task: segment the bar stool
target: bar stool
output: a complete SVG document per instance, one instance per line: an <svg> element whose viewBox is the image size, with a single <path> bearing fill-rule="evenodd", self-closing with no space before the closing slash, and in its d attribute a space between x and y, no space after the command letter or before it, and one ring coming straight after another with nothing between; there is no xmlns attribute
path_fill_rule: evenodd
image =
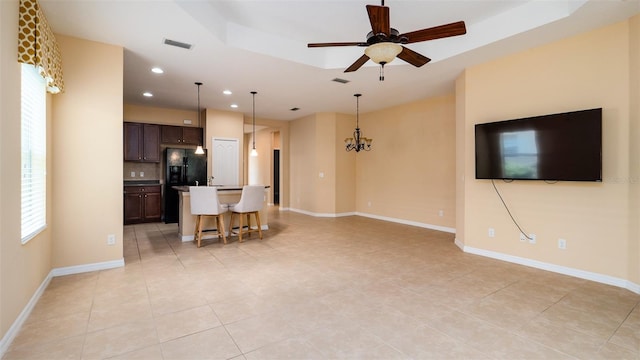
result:
<svg viewBox="0 0 640 360"><path fill-rule="evenodd" d="M190 198L191 215L196 215L196 221L194 235L194 241L197 241L197 247L201 247L203 220L204 217L211 216L215 218L216 222L216 230L219 239L221 236L225 245L227 243L225 231L223 214L227 212L227 206L219 202L217 189L216 187L194 186L189 186ZM203 231L213 231L213 229Z"/></svg>
<svg viewBox="0 0 640 360"><path fill-rule="evenodd" d="M230 228L233 228L234 215L239 215L239 228L238 232L232 235L239 235L239 242L242 242L243 233L248 234L252 232L258 231L260 240L263 238L261 228L259 211L263 208L265 185L244 185L242 191L240 201L236 204L229 204L229 211L231 211ZM257 225L257 229L252 229L251 226L250 215L254 215ZM246 214L247 227L247 231L243 232L243 219Z"/></svg>

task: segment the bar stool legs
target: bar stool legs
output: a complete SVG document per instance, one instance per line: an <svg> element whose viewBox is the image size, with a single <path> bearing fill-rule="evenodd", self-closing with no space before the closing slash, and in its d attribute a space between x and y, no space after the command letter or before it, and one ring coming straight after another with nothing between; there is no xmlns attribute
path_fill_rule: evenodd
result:
<svg viewBox="0 0 640 360"><path fill-rule="evenodd" d="M249 234L257 231L259 234L259 238L262 239L263 237L261 229L261 225L259 211L242 213L236 212L232 212L230 220L230 230L233 226L234 215L239 215L238 219L239 225L238 232L233 232L233 236L237 234L239 238L239 242L243 242L243 234ZM251 219L250 217L253 213L257 226L257 229L251 229ZM246 216L246 220L247 232L243 231L245 224L244 225L244 216Z"/></svg>
<svg viewBox="0 0 640 360"><path fill-rule="evenodd" d="M196 221L194 235L194 239L197 243L197 247L200 248L201 244L202 237L203 217L206 216L214 216L216 223L216 229L218 238L222 238L224 244L227 244L227 241L225 232L224 219L223 215L196 215Z"/></svg>

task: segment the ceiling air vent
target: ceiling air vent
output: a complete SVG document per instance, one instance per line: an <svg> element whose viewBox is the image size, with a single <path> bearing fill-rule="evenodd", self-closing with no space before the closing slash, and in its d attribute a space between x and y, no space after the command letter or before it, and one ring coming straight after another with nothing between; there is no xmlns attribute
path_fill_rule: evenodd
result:
<svg viewBox="0 0 640 360"><path fill-rule="evenodd" d="M193 45L191 44L181 42L165 38L163 41L164 44L181 48L189 50L191 49Z"/></svg>
<svg viewBox="0 0 640 360"><path fill-rule="evenodd" d="M338 78L334 78L332 81L340 83L345 84L349 82L349 80Z"/></svg>

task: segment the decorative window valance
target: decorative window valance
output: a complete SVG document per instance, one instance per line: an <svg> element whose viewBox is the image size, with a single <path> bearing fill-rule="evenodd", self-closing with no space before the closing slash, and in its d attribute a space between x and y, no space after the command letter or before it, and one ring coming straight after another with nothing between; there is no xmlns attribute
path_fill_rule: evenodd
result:
<svg viewBox="0 0 640 360"><path fill-rule="evenodd" d="M62 70L61 55L54 35L43 13L37 0L20 0L19 15L18 52L18 61L22 63L31 64L37 67L40 73L46 81L47 85L47 91L54 94L59 93L64 91L64 84Z"/></svg>

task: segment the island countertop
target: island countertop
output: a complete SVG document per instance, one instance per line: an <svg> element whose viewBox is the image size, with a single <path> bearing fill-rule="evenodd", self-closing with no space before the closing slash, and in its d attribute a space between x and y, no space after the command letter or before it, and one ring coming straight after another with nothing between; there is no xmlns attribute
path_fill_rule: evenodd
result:
<svg viewBox="0 0 640 360"><path fill-rule="evenodd" d="M172 188L178 191L179 197L179 208L178 235L182 241L190 241L194 239L195 225L195 216L191 214L190 204L191 202L190 194L188 185L172 186ZM237 185L233 186L215 186L218 190L219 202L226 204L238 203L242 194L243 185ZM271 186L265 186L265 194L263 202L263 206L260 211L261 227L263 231L269 229L268 222L268 215L267 192ZM215 228L212 218L208 217L204 219L204 228ZM237 226L234 224L230 224L230 211L223 214L226 226L230 227ZM215 235L203 235L203 239L213 238Z"/></svg>
<svg viewBox="0 0 640 360"><path fill-rule="evenodd" d="M243 186L241 185L233 185L229 186L213 186L215 187L220 191L237 191L242 190ZM183 192L189 192L189 187L191 186L184 185L182 186L173 186L172 188L178 191ZM265 189L267 189L271 187L269 185L265 185Z"/></svg>

